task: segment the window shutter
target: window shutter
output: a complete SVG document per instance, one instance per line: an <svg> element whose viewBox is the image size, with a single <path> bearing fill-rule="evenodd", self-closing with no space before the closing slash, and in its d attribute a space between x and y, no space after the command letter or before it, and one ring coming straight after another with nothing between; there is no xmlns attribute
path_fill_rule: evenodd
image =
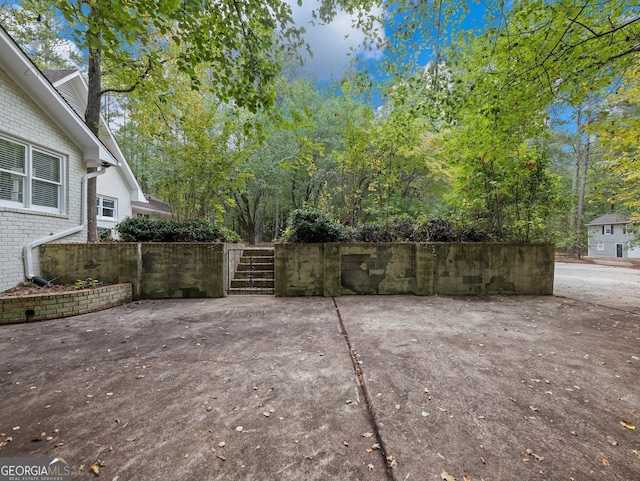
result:
<svg viewBox="0 0 640 481"><path fill-rule="evenodd" d="M606 226L602 225L602 235L606 234L605 233L605 227Z"/></svg>

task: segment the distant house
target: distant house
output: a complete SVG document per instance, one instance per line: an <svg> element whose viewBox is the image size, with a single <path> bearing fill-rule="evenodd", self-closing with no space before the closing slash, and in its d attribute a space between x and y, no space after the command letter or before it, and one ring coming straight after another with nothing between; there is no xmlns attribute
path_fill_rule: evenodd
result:
<svg viewBox="0 0 640 481"><path fill-rule="evenodd" d="M591 257L608 257L631 258L640 258L640 246L634 246L629 244L635 240L635 235L631 229L631 225L628 218L619 217L615 214L611 213L599 217L595 219L588 224L588 235L589 239L588 254Z"/></svg>

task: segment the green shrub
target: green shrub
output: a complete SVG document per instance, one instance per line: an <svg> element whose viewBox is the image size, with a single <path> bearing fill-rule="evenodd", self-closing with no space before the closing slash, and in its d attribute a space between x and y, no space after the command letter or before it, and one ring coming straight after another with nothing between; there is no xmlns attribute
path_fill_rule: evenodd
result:
<svg viewBox="0 0 640 481"><path fill-rule="evenodd" d="M353 239L353 234L352 230L335 222L327 215L316 209L297 209L290 214L284 236L284 240L290 242L318 243L331 242L345 242Z"/></svg>
<svg viewBox="0 0 640 481"><path fill-rule="evenodd" d="M416 229L412 221L408 217L404 216L403 217L393 218L384 223L371 223L360 226L357 230L356 239L362 242L371 242L375 243L386 242L403 242L414 241Z"/></svg>
<svg viewBox="0 0 640 481"><path fill-rule="evenodd" d="M166 219L152 219L144 217L128 217L114 227L120 236L120 240L126 242L199 242L203 243L210 242L238 242L238 236L222 226L210 222L204 219L196 219L184 222Z"/></svg>
<svg viewBox="0 0 640 481"><path fill-rule="evenodd" d="M418 242L487 242L492 240L490 235L477 227L471 226L459 226L446 219L433 219L417 226L414 237L414 240Z"/></svg>

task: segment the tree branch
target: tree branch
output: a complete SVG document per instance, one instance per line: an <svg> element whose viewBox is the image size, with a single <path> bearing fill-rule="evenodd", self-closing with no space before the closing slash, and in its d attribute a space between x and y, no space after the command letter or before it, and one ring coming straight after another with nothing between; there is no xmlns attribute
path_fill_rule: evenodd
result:
<svg viewBox="0 0 640 481"><path fill-rule="evenodd" d="M100 96L101 96L107 93L130 93L134 91L138 87L153 68L151 57L148 57L148 64L143 73L139 74L136 80L130 87L121 89L113 88L108 88L100 91Z"/></svg>

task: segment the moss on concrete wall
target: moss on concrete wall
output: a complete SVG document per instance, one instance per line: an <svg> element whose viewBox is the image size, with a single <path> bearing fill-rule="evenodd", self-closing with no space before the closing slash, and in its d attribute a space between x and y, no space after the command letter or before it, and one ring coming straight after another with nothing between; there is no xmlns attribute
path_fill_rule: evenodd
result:
<svg viewBox="0 0 640 481"><path fill-rule="evenodd" d="M353 294L479 295L494 294L544 295L553 293L554 246L550 244L502 244L480 243L458 244L438 243L424 244L402 243L379 244L359 243L337 244L291 244L276 244L276 296L305 295L320 295L331 296Z"/></svg>
<svg viewBox="0 0 640 481"><path fill-rule="evenodd" d="M224 275L224 244L182 243L105 243L103 244L48 244L40 248L40 262L42 274L46 279L55 279L57 283L72 283L79 279L93 278L108 283L118 283L127 282L133 285L133 299L150 298L168 298L223 297L225 292Z"/></svg>

